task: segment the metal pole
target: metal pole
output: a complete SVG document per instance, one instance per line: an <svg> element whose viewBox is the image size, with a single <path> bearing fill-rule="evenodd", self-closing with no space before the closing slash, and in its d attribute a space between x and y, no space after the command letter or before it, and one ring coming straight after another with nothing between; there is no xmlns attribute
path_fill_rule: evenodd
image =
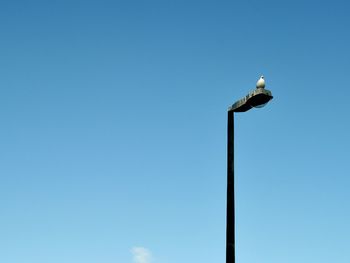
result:
<svg viewBox="0 0 350 263"><path fill-rule="evenodd" d="M226 244L226 263L235 263L235 214L234 191L234 111L229 109L228 114L227 141L227 208Z"/></svg>

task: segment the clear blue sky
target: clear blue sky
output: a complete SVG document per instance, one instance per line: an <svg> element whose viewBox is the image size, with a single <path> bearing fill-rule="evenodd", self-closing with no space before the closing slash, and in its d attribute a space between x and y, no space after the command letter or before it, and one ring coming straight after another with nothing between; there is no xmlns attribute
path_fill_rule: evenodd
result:
<svg viewBox="0 0 350 263"><path fill-rule="evenodd" d="M236 115L236 145L237 263L310 263L350 263L350 171L349 164L350 32L349 2L345 1L128 1L3 1L0 7L0 263L132 263L134 253L142 248L152 254L154 263L210 263L225 262L226 148L226 108L253 89L260 75L265 74L267 86L274 93L274 100L265 108Z"/></svg>

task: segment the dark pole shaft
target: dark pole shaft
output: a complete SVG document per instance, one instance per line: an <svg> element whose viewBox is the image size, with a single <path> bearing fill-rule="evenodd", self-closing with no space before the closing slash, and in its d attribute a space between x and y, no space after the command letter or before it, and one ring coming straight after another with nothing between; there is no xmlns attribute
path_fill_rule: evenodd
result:
<svg viewBox="0 0 350 263"><path fill-rule="evenodd" d="M228 111L228 116L227 139L227 216L226 239L226 263L235 263L235 214L234 191L234 111Z"/></svg>

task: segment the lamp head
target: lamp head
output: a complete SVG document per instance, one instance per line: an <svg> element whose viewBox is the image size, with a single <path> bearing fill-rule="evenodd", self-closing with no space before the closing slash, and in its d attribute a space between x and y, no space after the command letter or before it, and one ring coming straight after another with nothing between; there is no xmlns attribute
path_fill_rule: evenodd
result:
<svg viewBox="0 0 350 263"><path fill-rule="evenodd" d="M256 89L248 94L248 95L234 103L231 107L229 107L228 111L239 112L244 112L249 110L252 108L261 108L265 106L273 97L271 91L265 89L265 80L263 74L259 79L256 84Z"/></svg>

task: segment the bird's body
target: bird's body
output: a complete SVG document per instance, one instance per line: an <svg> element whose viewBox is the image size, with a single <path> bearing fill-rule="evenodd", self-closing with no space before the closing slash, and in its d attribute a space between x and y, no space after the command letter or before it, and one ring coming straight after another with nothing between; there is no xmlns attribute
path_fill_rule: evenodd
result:
<svg viewBox="0 0 350 263"><path fill-rule="evenodd" d="M260 89L261 88L265 88L265 81L264 76L261 76L257 82L256 84L256 88Z"/></svg>

